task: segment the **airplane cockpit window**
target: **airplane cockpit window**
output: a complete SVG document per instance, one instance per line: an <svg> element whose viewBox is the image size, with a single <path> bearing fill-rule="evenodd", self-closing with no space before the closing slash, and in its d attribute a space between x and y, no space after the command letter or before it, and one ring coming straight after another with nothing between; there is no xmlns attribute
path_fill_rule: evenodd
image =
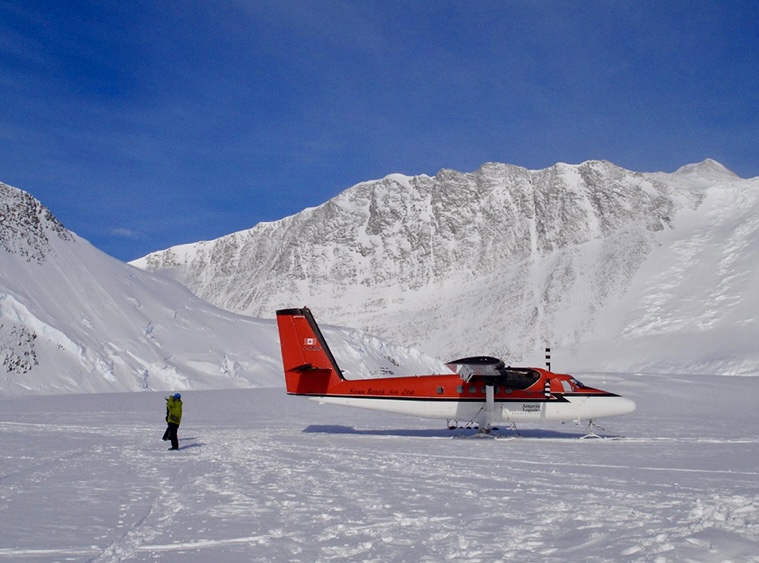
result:
<svg viewBox="0 0 759 563"><path fill-rule="evenodd" d="M571 378L570 380L574 386L581 389L587 387L583 384L578 380L574 378Z"/></svg>

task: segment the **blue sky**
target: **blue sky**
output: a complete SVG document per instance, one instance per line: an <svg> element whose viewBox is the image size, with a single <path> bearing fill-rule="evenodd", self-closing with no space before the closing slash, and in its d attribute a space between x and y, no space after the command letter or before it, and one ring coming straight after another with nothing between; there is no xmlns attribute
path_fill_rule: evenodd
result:
<svg viewBox="0 0 759 563"><path fill-rule="evenodd" d="M34 194L68 227L117 259L128 260L177 244L212 239L322 203L352 185L392 173L435 175L442 168L471 172L490 160L539 169L556 163L603 159L636 171L672 171L685 164L713 157L743 177L759 176L759 8L754 1L539 0L332 0L18 1L0 0L0 180Z"/></svg>

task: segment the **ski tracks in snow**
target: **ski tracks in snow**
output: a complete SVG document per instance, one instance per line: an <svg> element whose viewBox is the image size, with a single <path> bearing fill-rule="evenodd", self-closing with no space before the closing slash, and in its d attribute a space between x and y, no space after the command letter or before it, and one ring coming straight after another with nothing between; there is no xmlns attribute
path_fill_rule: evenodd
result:
<svg viewBox="0 0 759 563"><path fill-rule="evenodd" d="M689 470L683 483L677 468L629 466L618 462L630 446L622 441L590 444L572 440L546 447L533 440L524 442L460 441L358 434L302 434L296 429L277 429L269 431L229 430L207 434L203 447L178 452L177 468L142 518L133 518L131 526L94 561L150 560L163 554L194 562L220 556L226 561L253 555L260 561L543 561L581 560L680 561L691 557L700 561L723 560L725 553L749 554L759 538L759 501L747 494L724 492L722 472ZM606 460L589 464L586 458Z"/></svg>
<svg viewBox="0 0 759 563"><path fill-rule="evenodd" d="M283 396L281 389L249 392L192 393L187 402L188 422L180 429L180 451L168 452L153 410L141 415L85 411L92 424L81 424L82 413L52 414L40 424L36 407L0 424L4 448L0 463L0 560L49 562L69 560L111 563L124 561L217 562L251 560L270 562L372 562L625 561L658 562L739 560L759 563L759 499L754 461L759 448L756 436L712 433L699 438L670 423L666 439L641 434L620 440L577 440L577 435L550 430L524 431L526 439L502 440L448 439L452 434L428 421L317 405ZM333 424L344 416L367 430Z"/></svg>
<svg viewBox="0 0 759 563"><path fill-rule="evenodd" d="M135 489L131 491L129 501L120 504L116 532L117 536L101 553L88 561L95 563L110 563L134 559L142 545L162 535L173 523L175 515L182 509L182 504L176 483L182 483L181 468L172 474L160 473L156 467L151 467L146 456L135 455L132 459L135 467L149 468L145 473L146 478L155 480L148 489ZM145 508L147 501L149 505Z"/></svg>

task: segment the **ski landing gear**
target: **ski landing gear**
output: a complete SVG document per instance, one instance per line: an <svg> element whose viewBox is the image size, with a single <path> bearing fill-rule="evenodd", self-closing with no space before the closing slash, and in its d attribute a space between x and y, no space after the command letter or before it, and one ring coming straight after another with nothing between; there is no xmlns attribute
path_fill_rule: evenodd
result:
<svg viewBox="0 0 759 563"><path fill-rule="evenodd" d="M590 419L587 426L586 434L580 437L581 440L588 439L600 439L604 440L609 439L619 439L619 436L611 436L599 435L595 430L597 429L605 433L608 431L596 423L594 420ZM578 419L577 423L579 426L580 422Z"/></svg>

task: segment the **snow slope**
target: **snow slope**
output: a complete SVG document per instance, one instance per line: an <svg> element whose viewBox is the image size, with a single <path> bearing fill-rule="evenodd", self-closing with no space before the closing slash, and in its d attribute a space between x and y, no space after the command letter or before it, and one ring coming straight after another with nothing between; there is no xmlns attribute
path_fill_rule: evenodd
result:
<svg viewBox="0 0 759 563"><path fill-rule="evenodd" d="M658 244L635 274L626 292L598 318L591 337L575 349L580 357L573 359L574 369L614 369L620 358L631 357L634 361L623 361L624 365L634 371L676 373L686 364L690 373L759 374L759 222L759 179L726 183L720 169L708 164L684 167L668 177L668 181L703 189L704 199L697 209L684 209L675 217L676 229L662 231L657 237Z"/></svg>
<svg viewBox="0 0 759 563"><path fill-rule="evenodd" d="M0 394L134 391L144 389L206 389L283 385L278 337L274 321L240 316L217 308L192 295L185 287L163 276L148 273L111 258L63 227L39 201L22 191L0 183L0 390ZM412 350L401 349L355 331L327 328L326 332L343 367L354 377L364 377L401 370L419 374L442 369L441 363Z"/></svg>
<svg viewBox="0 0 759 563"><path fill-rule="evenodd" d="M568 369L759 375L759 303L756 283L759 277L759 179L743 180L715 161L707 160L670 173L643 174L598 161L533 170L491 162L470 175L444 169L436 177L391 175L381 180L358 184L317 208L214 240L171 248L134 261L138 267L166 272L206 300L230 310L269 318L278 307L309 304L323 322L358 327L393 342L407 344L442 359L475 354L497 355L509 362L542 363L543 348L549 344Z"/></svg>
<svg viewBox="0 0 759 563"><path fill-rule="evenodd" d="M435 421L318 404L271 389L185 392L179 452L168 452L160 437L163 432L163 395L154 392L0 398L0 561L47 562L53 561L278 562L541 562L759 562L759 378L700 376L581 375L586 382L633 398L639 406L635 413L603 422L608 434L621 439L579 440L584 428L558 424L521 428L524 438L492 440L449 431Z"/></svg>

